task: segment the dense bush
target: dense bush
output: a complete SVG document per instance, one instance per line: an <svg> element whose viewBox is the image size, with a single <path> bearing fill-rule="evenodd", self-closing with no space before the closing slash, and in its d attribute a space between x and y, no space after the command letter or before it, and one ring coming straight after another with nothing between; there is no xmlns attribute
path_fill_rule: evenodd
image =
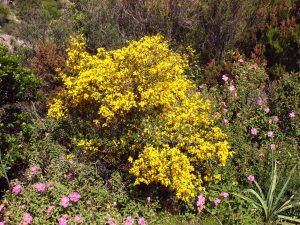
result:
<svg viewBox="0 0 300 225"><path fill-rule="evenodd" d="M133 166L130 171L137 178L135 184L143 183L147 184L156 183L170 188L175 191L178 198L187 200L195 194L196 188L202 188L205 176L213 177L213 168L219 165L224 166L227 158L231 155L225 135L214 124L210 109L210 103L201 99L198 93L194 92L192 84L183 73L187 64L185 59L170 50L167 43L159 36L146 37L137 42L133 40L128 47L108 52L103 49L98 49L98 54L94 56L84 51L84 43L73 39L72 47L68 51L68 58L67 65L72 69L69 74L62 74L65 87L54 100L49 109L49 115L56 118L69 117L81 118L93 122L98 128L99 137L103 139L102 143L98 141L85 139L77 140L77 145L87 152L103 154L112 161L119 157L122 163L126 162L128 157ZM115 143L116 147L112 149L110 143L106 144L104 140Z"/></svg>
<svg viewBox="0 0 300 225"><path fill-rule="evenodd" d="M18 57L10 55L9 56L7 48L2 45L0 47L0 143L1 153L0 158L1 164L0 173L0 177L5 175L6 170L13 166L17 159L25 157L22 150L22 142L26 140L26 136L31 128L31 116L26 110L26 104L37 99L36 89L39 85L39 81L31 71L21 66Z"/></svg>

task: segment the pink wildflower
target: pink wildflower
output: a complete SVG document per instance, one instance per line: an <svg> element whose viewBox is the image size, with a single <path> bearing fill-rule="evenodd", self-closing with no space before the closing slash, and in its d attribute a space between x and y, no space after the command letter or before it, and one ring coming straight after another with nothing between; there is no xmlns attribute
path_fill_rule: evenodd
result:
<svg viewBox="0 0 300 225"><path fill-rule="evenodd" d="M270 111L269 107L265 108L264 111L265 113L269 113Z"/></svg>
<svg viewBox="0 0 300 225"><path fill-rule="evenodd" d="M260 98L257 100L257 104L260 106L261 106L265 103L264 102L262 98Z"/></svg>
<svg viewBox="0 0 300 225"><path fill-rule="evenodd" d="M75 216L74 221L78 224L80 224L84 222L84 221L81 215L79 216Z"/></svg>
<svg viewBox="0 0 300 225"><path fill-rule="evenodd" d="M106 222L110 225L116 225L115 220L111 218Z"/></svg>
<svg viewBox="0 0 300 225"><path fill-rule="evenodd" d="M70 199L68 197L64 196L63 196L60 203L64 208L67 208L69 204Z"/></svg>
<svg viewBox="0 0 300 225"><path fill-rule="evenodd" d="M67 225L69 221L67 217L67 215L63 215L58 219L59 225Z"/></svg>
<svg viewBox="0 0 300 225"><path fill-rule="evenodd" d="M214 202L215 206L217 206L221 203L221 199L217 198L215 198Z"/></svg>
<svg viewBox="0 0 300 225"><path fill-rule="evenodd" d="M50 205L47 210L47 213L50 214L53 210L55 207L54 205Z"/></svg>
<svg viewBox="0 0 300 225"><path fill-rule="evenodd" d="M22 186L19 184L17 184L13 187L12 191L13 193L18 194L22 191Z"/></svg>
<svg viewBox="0 0 300 225"><path fill-rule="evenodd" d="M227 82L229 79L226 75L223 75L222 78L223 81Z"/></svg>
<svg viewBox="0 0 300 225"><path fill-rule="evenodd" d="M27 224L30 224L33 219L30 213L25 213L23 217L23 222Z"/></svg>
<svg viewBox="0 0 300 225"><path fill-rule="evenodd" d="M35 185L36 188L38 192L44 192L46 189L46 185L43 183L39 183Z"/></svg>
<svg viewBox="0 0 300 225"><path fill-rule="evenodd" d="M205 85L204 84L200 84L202 85L199 85L199 89L203 89Z"/></svg>
<svg viewBox="0 0 300 225"><path fill-rule="evenodd" d="M31 166L29 169L29 174L32 176L36 174L38 170L38 167L36 166Z"/></svg>
<svg viewBox="0 0 300 225"><path fill-rule="evenodd" d="M241 58L237 61L241 64L244 64L245 61Z"/></svg>
<svg viewBox="0 0 300 225"><path fill-rule="evenodd" d="M271 117L268 121L269 124L272 124L273 122L272 118Z"/></svg>
<svg viewBox="0 0 300 225"><path fill-rule="evenodd" d="M229 123L229 121L225 118L223 118L223 121L225 125L228 125Z"/></svg>
<svg viewBox="0 0 300 225"><path fill-rule="evenodd" d="M274 136L274 135L273 131L269 131L268 130L267 135L269 138L273 138Z"/></svg>
<svg viewBox="0 0 300 225"><path fill-rule="evenodd" d="M234 85L230 85L229 88L230 91L232 92L236 90L235 86Z"/></svg>
<svg viewBox="0 0 300 225"><path fill-rule="evenodd" d="M0 225L4 225L4 222L0 221Z"/></svg>
<svg viewBox="0 0 300 225"><path fill-rule="evenodd" d="M294 112L290 112L289 115L290 118L295 118L296 117L296 113Z"/></svg>
<svg viewBox="0 0 300 225"><path fill-rule="evenodd" d="M256 65L252 65L248 68L251 70L255 71L257 69Z"/></svg>
<svg viewBox="0 0 300 225"><path fill-rule="evenodd" d="M276 123L279 122L279 117L277 116L273 116L273 119Z"/></svg>
<svg viewBox="0 0 300 225"><path fill-rule="evenodd" d="M228 198L229 196L230 195L226 192L221 192L220 195L221 196L225 198Z"/></svg>
<svg viewBox="0 0 300 225"><path fill-rule="evenodd" d="M273 152L276 148L276 145L275 144L272 144L271 143L270 148Z"/></svg>
<svg viewBox="0 0 300 225"><path fill-rule="evenodd" d="M248 181L253 182L255 179L256 178L252 175L251 175L247 177Z"/></svg>
<svg viewBox="0 0 300 225"><path fill-rule="evenodd" d="M204 196L203 195L199 195L198 198L197 203L196 201L197 208L199 212L203 211L203 210L205 207L205 202L206 200Z"/></svg>
<svg viewBox="0 0 300 225"><path fill-rule="evenodd" d="M138 224L141 225L146 225L146 221L144 217L140 217L138 220Z"/></svg>
<svg viewBox="0 0 300 225"><path fill-rule="evenodd" d="M4 204L0 204L0 213L5 206Z"/></svg>
<svg viewBox="0 0 300 225"><path fill-rule="evenodd" d="M151 197L147 197L147 202L150 203L151 201Z"/></svg>
<svg viewBox="0 0 300 225"><path fill-rule="evenodd" d="M81 197L81 196L78 192L74 192L69 195L71 201L73 202L77 202Z"/></svg>
<svg viewBox="0 0 300 225"><path fill-rule="evenodd" d="M125 223L125 225L133 225L134 224L134 220L131 216L127 216Z"/></svg>
<svg viewBox="0 0 300 225"><path fill-rule="evenodd" d="M253 135L257 135L258 132L256 128L252 128L251 131L252 136Z"/></svg>

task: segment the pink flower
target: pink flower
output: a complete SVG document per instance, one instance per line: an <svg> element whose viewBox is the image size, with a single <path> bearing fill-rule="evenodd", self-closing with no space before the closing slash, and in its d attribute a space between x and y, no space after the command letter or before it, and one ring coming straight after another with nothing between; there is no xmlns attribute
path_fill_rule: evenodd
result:
<svg viewBox="0 0 300 225"><path fill-rule="evenodd" d="M296 117L296 113L292 111L292 112L289 113L289 117L291 118L295 118Z"/></svg>
<svg viewBox="0 0 300 225"><path fill-rule="evenodd" d="M54 205L50 205L48 208L47 213L50 214L53 210L55 207Z"/></svg>
<svg viewBox="0 0 300 225"><path fill-rule="evenodd" d="M78 224L80 224L84 222L84 221L81 215L79 216L75 216L74 221Z"/></svg>
<svg viewBox="0 0 300 225"><path fill-rule="evenodd" d="M274 136L274 135L273 131L269 131L268 130L267 135L269 138L273 138Z"/></svg>
<svg viewBox="0 0 300 225"><path fill-rule="evenodd" d="M229 79L226 75L223 75L222 78L223 81L227 82Z"/></svg>
<svg viewBox="0 0 300 225"><path fill-rule="evenodd" d="M203 89L205 85L204 84L200 84L202 85L199 85L199 89Z"/></svg>
<svg viewBox="0 0 300 225"><path fill-rule="evenodd" d="M265 113L269 113L270 111L269 107L265 108L264 111Z"/></svg>
<svg viewBox="0 0 300 225"><path fill-rule="evenodd" d="M230 85L229 88L230 91L232 92L236 90L235 86L234 85Z"/></svg>
<svg viewBox="0 0 300 225"><path fill-rule="evenodd" d="M110 218L107 223L110 225L116 225L115 220L111 218Z"/></svg>
<svg viewBox="0 0 300 225"><path fill-rule="evenodd" d="M0 221L0 225L4 225L4 222Z"/></svg>
<svg viewBox="0 0 300 225"><path fill-rule="evenodd" d="M197 203L196 201L197 208L199 212L203 211L203 210L205 207L205 202L206 200L204 196L203 195L199 195L198 198Z"/></svg>
<svg viewBox="0 0 300 225"><path fill-rule="evenodd" d="M252 128L251 131L252 136L253 135L257 135L258 132L256 128Z"/></svg>
<svg viewBox="0 0 300 225"><path fill-rule="evenodd" d="M256 65L252 65L248 68L251 70L255 71L257 69Z"/></svg>
<svg viewBox="0 0 300 225"><path fill-rule="evenodd" d="M44 192L46 189L46 185L43 183L39 183L35 185L36 188L38 192Z"/></svg>
<svg viewBox="0 0 300 225"><path fill-rule="evenodd" d="M275 144L272 144L271 143L270 148L273 152L276 148L276 145Z"/></svg>
<svg viewBox="0 0 300 225"><path fill-rule="evenodd" d="M0 204L0 213L5 206L4 204Z"/></svg>
<svg viewBox="0 0 300 225"><path fill-rule="evenodd" d="M260 106L261 106L265 103L264 102L262 98L260 98L257 100L257 104Z"/></svg>
<svg viewBox="0 0 300 225"><path fill-rule="evenodd" d="M63 215L58 219L59 225L67 225L69 221L70 220L68 220L66 215Z"/></svg>
<svg viewBox="0 0 300 225"><path fill-rule="evenodd" d="M251 175L247 177L248 181L253 182L255 179L256 178L252 175Z"/></svg>
<svg viewBox="0 0 300 225"><path fill-rule="evenodd" d="M151 201L151 197L147 197L147 202L150 203Z"/></svg>
<svg viewBox="0 0 300 225"><path fill-rule="evenodd" d="M273 116L273 119L276 123L279 122L279 117L277 116Z"/></svg>
<svg viewBox="0 0 300 225"><path fill-rule="evenodd" d="M229 121L225 118L223 118L223 121L225 125L228 125L229 123Z"/></svg>
<svg viewBox="0 0 300 225"><path fill-rule="evenodd" d="M244 64L244 60L241 58L237 61L241 64Z"/></svg>
<svg viewBox="0 0 300 225"><path fill-rule="evenodd" d="M269 124L272 124L273 121L271 117L268 121Z"/></svg>
<svg viewBox="0 0 300 225"><path fill-rule="evenodd" d="M138 220L138 224L141 225L146 225L146 221L144 217L140 217Z"/></svg>
<svg viewBox="0 0 300 225"><path fill-rule="evenodd" d="M74 192L69 195L71 201L73 202L77 202L81 197L79 193L78 192Z"/></svg>
<svg viewBox="0 0 300 225"><path fill-rule="evenodd" d="M12 191L13 193L18 194L22 191L22 186L19 184L17 184L13 187Z"/></svg>
<svg viewBox="0 0 300 225"><path fill-rule="evenodd" d="M31 166L29 169L29 174L32 176L36 174L38 170L38 167L36 166Z"/></svg>
<svg viewBox="0 0 300 225"><path fill-rule="evenodd" d="M215 206L217 206L221 203L221 199L217 198L215 198L214 202Z"/></svg>
<svg viewBox="0 0 300 225"><path fill-rule="evenodd" d="M68 197L64 196L63 196L60 203L64 208L67 208L69 204L70 199Z"/></svg>
<svg viewBox="0 0 300 225"><path fill-rule="evenodd" d="M30 213L25 213L23 217L23 222L27 224L30 224L33 219Z"/></svg>
<svg viewBox="0 0 300 225"><path fill-rule="evenodd" d="M230 195L226 192L221 192L220 195L221 196L225 198L228 198L229 196Z"/></svg>
<svg viewBox="0 0 300 225"><path fill-rule="evenodd" d="M125 225L133 225L134 223L134 219L130 216L129 216L126 218Z"/></svg>

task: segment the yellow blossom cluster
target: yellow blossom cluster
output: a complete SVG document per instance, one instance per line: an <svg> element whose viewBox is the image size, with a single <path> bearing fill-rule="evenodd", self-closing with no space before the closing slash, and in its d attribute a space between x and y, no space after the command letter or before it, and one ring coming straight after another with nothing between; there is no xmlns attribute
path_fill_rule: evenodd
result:
<svg viewBox="0 0 300 225"><path fill-rule="evenodd" d="M109 135L104 138L110 139L115 153L119 157L130 157L131 166L130 173L136 177L136 184L143 183L147 184L156 183L164 186L175 192L178 198L187 201L195 195L195 191L203 188L204 177L214 173L204 174L208 167L224 166L228 157L232 155L225 135L214 123L211 108L211 103L200 98L199 93L195 92L193 83L188 80L184 72L188 65L186 58L170 50L168 43L161 36L145 37L138 41L131 41L127 47L110 51L99 48L96 55L91 55L85 51L85 45L83 37L71 38L71 46L68 50L68 56L67 65L69 69L68 74L61 74L64 86L49 108L48 115L55 118L70 117L84 118L94 123L95 127L103 130L98 136L106 134L108 130L119 134L119 136ZM86 152L104 151L107 146L95 147L94 141L85 139L78 142L78 146Z"/></svg>

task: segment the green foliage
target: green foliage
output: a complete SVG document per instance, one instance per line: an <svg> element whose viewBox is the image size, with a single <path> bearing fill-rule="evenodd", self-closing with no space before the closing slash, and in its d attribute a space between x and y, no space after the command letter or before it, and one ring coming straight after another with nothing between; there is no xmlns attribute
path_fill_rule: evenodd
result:
<svg viewBox="0 0 300 225"><path fill-rule="evenodd" d="M278 187L277 168L276 161L272 169L270 186L267 193L264 193L262 189L255 179L254 182L258 191L256 191L253 189L248 189L244 190L244 194L252 194L252 198L250 198L245 195L235 194L237 196L247 201L254 207L260 208L264 214L264 221L268 224L272 224L279 218L294 222L300 222L300 219L295 218L283 215L281 214L294 207L300 206L300 201L294 201L294 196L291 196L287 201L284 197L287 188L292 175L295 171L296 167L295 165L291 171L290 171L285 182L284 182L283 186L280 191L276 190ZM255 200L252 200L254 196Z"/></svg>
<svg viewBox="0 0 300 225"><path fill-rule="evenodd" d="M24 155L22 150L23 142L28 138L28 134L32 128L31 123L31 115L24 110L24 106L28 103L37 99L36 89L39 84L39 81L31 71L21 66L18 57L14 56L8 55L6 47L0 45L0 121L0 139L1 157L0 159L2 167L0 169L0 177L5 175L5 170L9 169L15 163L17 159L24 158Z"/></svg>

